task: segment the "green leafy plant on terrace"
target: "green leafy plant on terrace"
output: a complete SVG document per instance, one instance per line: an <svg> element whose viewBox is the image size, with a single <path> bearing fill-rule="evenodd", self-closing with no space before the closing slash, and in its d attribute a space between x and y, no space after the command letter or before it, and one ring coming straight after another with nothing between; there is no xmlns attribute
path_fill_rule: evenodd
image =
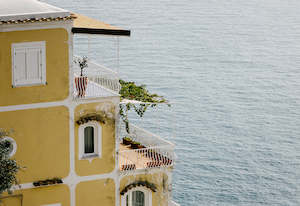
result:
<svg viewBox="0 0 300 206"><path fill-rule="evenodd" d="M121 96L121 100L126 99L131 100L135 100L140 102L142 103L136 104L132 103L120 104L120 115L122 120L125 124L126 130L128 134L129 132L129 127L128 112L133 109L137 114L139 117L143 117L144 114L149 106L151 107L155 107L158 103L165 103L169 106L168 102L164 97L154 93L154 94L151 93L147 90L145 85L136 85L135 82L120 80L121 89L119 93Z"/></svg>

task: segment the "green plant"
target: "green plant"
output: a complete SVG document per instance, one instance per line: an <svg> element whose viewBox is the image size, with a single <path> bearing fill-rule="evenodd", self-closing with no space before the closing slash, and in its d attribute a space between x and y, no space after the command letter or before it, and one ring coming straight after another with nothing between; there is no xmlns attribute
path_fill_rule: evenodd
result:
<svg viewBox="0 0 300 206"><path fill-rule="evenodd" d="M133 142L132 141L130 137L124 137L123 140L123 144L125 145L129 145Z"/></svg>
<svg viewBox="0 0 300 206"><path fill-rule="evenodd" d="M81 70L80 76L83 76L83 72L84 68L88 67L88 57L86 56L82 56L84 57L77 57L74 59L74 63L79 65L79 66Z"/></svg>
<svg viewBox="0 0 300 206"><path fill-rule="evenodd" d="M10 151L11 144L9 141L5 140L1 140L1 138L8 135L9 133L1 129L0 130L0 195L4 192L6 191L10 193L11 193L10 187L11 188L14 184L18 184L17 183L16 175L20 168L20 167L15 160L11 159L9 155Z"/></svg>
<svg viewBox="0 0 300 206"><path fill-rule="evenodd" d="M63 182L64 181L60 178L55 177L55 178L43 180L41 180L33 182L33 184L35 187L44 186L56 184L62 184Z"/></svg>
<svg viewBox="0 0 300 206"><path fill-rule="evenodd" d="M134 141L132 142L131 143L131 148L134 149L138 149L141 144L141 143Z"/></svg>
<svg viewBox="0 0 300 206"><path fill-rule="evenodd" d="M123 139L127 141L132 141L130 137L124 137Z"/></svg>
<svg viewBox="0 0 300 206"><path fill-rule="evenodd" d="M142 144L141 143L134 141L130 144L138 145Z"/></svg>
<svg viewBox="0 0 300 206"><path fill-rule="evenodd" d="M120 193L122 195L123 195L128 191L133 188L140 186L146 187L154 192L158 191L157 190L157 189L156 185L147 181L137 180L139 181L136 181L126 186Z"/></svg>
<svg viewBox="0 0 300 206"><path fill-rule="evenodd" d="M140 104L126 103L128 104L120 104L120 115L122 120L125 124L126 130L128 134L129 132L129 127L128 112L132 109L134 109L136 113L137 113L139 117L143 117L144 114L149 106L151 107L155 107L158 103L167 103L168 106L171 106L165 98L156 94L152 94L147 90L145 85L141 85L139 86L134 83L136 82L129 82L122 80L120 80L121 89L119 93L121 96L121 100L125 99L134 100L141 102Z"/></svg>

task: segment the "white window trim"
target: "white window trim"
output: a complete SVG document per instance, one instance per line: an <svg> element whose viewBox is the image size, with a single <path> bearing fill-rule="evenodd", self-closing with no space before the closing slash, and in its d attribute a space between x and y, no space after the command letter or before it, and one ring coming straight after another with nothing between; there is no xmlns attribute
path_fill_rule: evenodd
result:
<svg viewBox="0 0 300 206"><path fill-rule="evenodd" d="M139 186L140 187L136 187L128 191L123 195L122 194L121 200L121 204L122 206L126 206L126 197L128 194L129 198L128 198L129 200L129 206L133 206L131 205L132 197L132 192L136 191L140 191L144 193L145 197L145 206L152 206L152 191L147 188Z"/></svg>
<svg viewBox="0 0 300 206"><path fill-rule="evenodd" d="M8 141L12 144L13 148L14 149L10 152L9 157L10 157L14 156L17 150L17 145L14 139L10 137L6 136L5 136L1 138L0 141Z"/></svg>
<svg viewBox="0 0 300 206"><path fill-rule="evenodd" d="M38 85L45 85L46 83L46 42L44 41L39 41L35 42L30 42L16 43L12 43L11 47L12 65L12 86L15 87L29 86ZM25 48L37 48L37 47L42 49L42 54L41 58L42 64L41 73L42 71L41 78L42 76L41 82L33 82L29 81L17 83L16 81L15 83L15 67L14 69L15 63L14 64L15 60L15 51L16 49Z"/></svg>
<svg viewBox="0 0 300 206"><path fill-rule="evenodd" d="M100 158L101 158L102 152L102 128L99 122L95 121L90 121L86 123L79 126L79 159ZM89 154L85 154L84 151L84 146L85 148L84 141L84 129L89 126L94 128L94 153Z"/></svg>

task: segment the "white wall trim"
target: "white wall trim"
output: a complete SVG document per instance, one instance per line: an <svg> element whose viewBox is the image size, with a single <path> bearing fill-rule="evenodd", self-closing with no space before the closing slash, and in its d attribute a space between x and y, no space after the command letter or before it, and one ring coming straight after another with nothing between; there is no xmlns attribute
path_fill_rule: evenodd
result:
<svg viewBox="0 0 300 206"><path fill-rule="evenodd" d="M136 191L140 191L144 193L145 201L145 206L152 206L152 191L149 189L144 187L138 186L140 187L136 187L128 191L123 195L121 197L121 204L122 202L121 206L126 206L126 196L129 195L129 202L129 206L133 206L130 204L131 202L132 192Z"/></svg>
<svg viewBox="0 0 300 206"><path fill-rule="evenodd" d="M45 102L41 103L23 104L19 105L1 106L0 107L0 112L14 111L32 109L45 108L49 107L64 106L70 107L71 104L77 105L91 103L100 102L98 103L110 101L111 102L114 104L117 100L119 97L102 97L98 99L86 99L84 102L80 101L74 101L73 98L68 98L62 101Z"/></svg>
<svg viewBox="0 0 300 206"><path fill-rule="evenodd" d="M78 157L80 160L87 159L101 158L102 154L102 127L99 122L95 121L90 121L86 123L79 126L78 130L78 134L79 150ZM84 129L87 127L93 127L94 129L94 153L87 155L84 152Z"/></svg>

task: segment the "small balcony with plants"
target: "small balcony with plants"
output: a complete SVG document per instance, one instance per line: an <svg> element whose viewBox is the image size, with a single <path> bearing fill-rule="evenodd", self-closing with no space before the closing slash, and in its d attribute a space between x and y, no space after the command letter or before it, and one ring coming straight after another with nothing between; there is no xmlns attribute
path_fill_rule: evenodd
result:
<svg viewBox="0 0 300 206"><path fill-rule="evenodd" d="M133 82L127 82L120 80L121 88L120 93L121 97L120 110L120 115L121 121L119 129L119 141L120 141L118 153L119 167L119 171L132 171L144 169L159 168L170 168L174 165L175 157L174 149L175 145L161 137L132 123L134 119L130 110L138 115L138 119L136 119L137 124L142 123L142 118L147 110L155 108L159 105L164 105L169 108L171 106L165 98L156 94L152 94L143 86L138 86ZM157 129L156 125L151 125L153 129ZM166 133L169 133L169 128Z"/></svg>
<svg viewBox="0 0 300 206"><path fill-rule="evenodd" d="M125 135L122 139L119 146L119 167L121 171L126 171L130 170L143 169L165 167L169 167L173 166L175 158L174 150L174 146L171 142L167 141L156 135L135 125L129 124L130 132Z"/></svg>
<svg viewBox="0 0 300 206"><path fill-rule="evenodd" d="M73 88L73 99L86 99L103 97L108 96L115 96L119 94L120 88L119 78L118 73L106 67L88 59L86 56L82 57L74 56L74 64L73 69L74 73Z"/></svg>

